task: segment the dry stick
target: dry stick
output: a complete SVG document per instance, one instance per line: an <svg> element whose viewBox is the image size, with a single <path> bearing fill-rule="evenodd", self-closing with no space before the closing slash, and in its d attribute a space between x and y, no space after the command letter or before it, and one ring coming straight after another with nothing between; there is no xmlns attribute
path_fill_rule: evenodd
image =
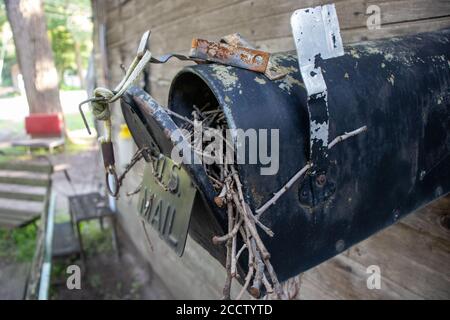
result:
<svg viewBox="0 0 450 320"><path fill-rule="evenodd" d="M224 242L229 240L236 236L237 233L243 222L243 218L240 218L236 224L234 225L233 229L226 234L222 236L218 237L219 236L215 236L212 238L212 242L216 245Z"/></svg>
<svg viewBox="0 0 450 320"><path fill-rule="evenodd" d="M244 203L246 210L247 213L252 219L268 236L273 237L274 235L273 231L269 228L263 224L253 215L252 211L247 203Z"/></svg>
<svg viewBox="0 0 450 320"><path fill-rule="evenodd" d="M285 300L287 300L287 298L283 291L283 290L278 280L275 272L269 260L270 259L264 259L264 262L266 266L266 268L270 276L271 280L273 284L274 291L278 297L279 298Z"/></svg>
<svg viewBox="0 0 450 320"><path fill-rule="evenodd" d="M367 126L364 126L355 130L344 134L337 137L328 145L328 149L330 149L333 147L338 143L343 141L351 137L359 134L367 130Z"/></svg>
<svg viewBox="0 0 450 320"><path fill-rule="evenodd" d="M165 109L165 110L168 114L180 119L192 125L194 125L194 122L186 117L179 114L169 109Z"/></svg>
<svg viewBox="0 0 450 320"><path fill-rule="evenodd" d="M257 219L270 207L275 204L278 199L300 178L313 166L313 163L308 163L293 176L279 191L274 194L275 195L256 211L256 217ZM328 145L328 149L330 149L340 142L341 142L351 137L359 134L367 130L367 125L360 128L337 137Z"/></svg>
<svg viewBox="0 0 450 320"><path fill-rule="evenodd" d="M227 251L226 262L226 267L227 275L225 283L223 290L223 299L226 300L230 300L231 296L230 297L231 286L232 276L231 271L231 267L232 247L231 240L230 238L227 242L226 247ZM228 231L230 234L233 226L233 207L231 201L227 202L228 224Z"/></svg>
<svg viewBox="0 0 450 320"><path fill-rule="evenodd" d="M256 210L256 218L259 219L262 214L263 213L271 206L275 204L278 199L293 185L299 178L303 176L304 173L312 167L312 163L309 163L306 165L293 176L279 191L275 193L273 197L263 205L263 206Z"/></svg>
<svg viewBox="0 0 450 320"><path fill-rule="evenodd" d="M259 253L256 248L256 245L254 239L251 239L252 251L253 249L255 253L256 267L256 272L253 281L253 283L249 290L252 296L259 299L261 291L260 290L262 282L265 266L264 262L263 262Z"/></svg>
<svg viewBox="0 0 450 320"><path fill-rule="evenodd" d="M247 247L246 243L245 245L244 243L238 252L237 251L236 257L236 261L238 260L240 256Z"/></svg>
<svg viewBox="0 0 450 320"><path fill-rule="evenodd" d="M231 256L231 269L230 267L231 273L231 277L235 277L236 275L236 254L237 238L235 235L232 239Z"/></svg>
<svg viewBox="0 0 450 320"><path fill-rule="evenodd" d="M247 289L250 283L250 281L253 275L254 269L254 257L253 252L250 248L251 248L250 231L248 227L244 225L245 231L245 232L240 229L243 237L245 236L244 240L245 239L247 246L249 249L249 253L248 262L249 269L247 275L246 275L244 284L241 290L235 300L239 300L243 297L242 296Z"/></svg>
<svg viewBox="0 0 450 320"><path fill-rule="evenodd" d="M254 238L264 260L265 259L270 259L270 255L260 237L256 229L254 222L248 217L246 213L241 206L238 198L236 194L233 194L233 200L235 204L237 209L241 214L241 215L244 219L244 225L248 230L253 238Z"/></svg>
<svg viewBox="0 0 450 320"><path fill-rule="evenodd" d="M239 200L240 200L242 207L247 216L250 216L253 221L271 237L273 237L274 233L266 226L259 221L257 217L254 216L249 207L246 203L244 199L242 188L242 185L239 178L237 171L234 166L229 166L231 167L232 175L237 187L238 191Z"/></svg>
<svg viewBox="0 0 450 320"><path fill-rule="evenodd" d="M210 175L208 175L208 179L209 177L212 181L221 186L224 187L224 186L223 182L220 181Z"/></svg>
<svg viewBox="0 0 450 320"><path fill-rule="evenodd" d="M242 296L248 287L249 285L254 272L254 267L252 264L249 268L249 270L245 279L244 285L236 298L236 300L240 300L242 297Z"/></svg>
<svg viewBox="0 0 450 320"><path fill-rule="evenodd" d="M267 278L265 274L263 272L263 276L262 281L266 289L266 292L269 293L273 293L273 289Z"/></svg>

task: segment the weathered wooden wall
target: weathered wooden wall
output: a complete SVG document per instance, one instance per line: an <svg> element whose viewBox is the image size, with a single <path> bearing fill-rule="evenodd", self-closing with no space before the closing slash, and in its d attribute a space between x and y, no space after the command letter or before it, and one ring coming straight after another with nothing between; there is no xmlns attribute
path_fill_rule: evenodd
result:
<svg viewBox="0 0 450 320"><path fill-rule="evenodd" d="M366 39L372 39L428 31L450 26L450 2L446 0L337 0L333 1L301 0L227 0L203 0L199 1L187 0L113 0L101 1L106 14L107 42L111 79L114 83L121 76L120 63L127 63L131 57L142 32L148 29L152 30L150 50L156 55L171 52L188 53L192 38L197 37L213 40L230 33L239 32L254 43L257 47L274 52L294 49L290 26L290 16L295 9L335 2L344 43L354 42ZM171 61L168 65L151 67L151 84L152 94L160 101L166 101L168 88L172 78L184 63ZM368 16L366 13L367 7L372 4L378 5L381 11L382 28L378 30L368 30L366 24Z"/></svg>
<svg viewBox="0 0 450 320"><path fill-rule="evenodd" d="M113 87L123 75L120 64L128 65L133 57L140 37L145 30L151 29L150 51L155 55L171 52L188 53L192 37L199 37L215 40L226 34L238 32L255 44L258 48L274 52L294 49L289 22L290 16L295 9L335 2L344 43L430 31L450 26L450 0L337 0L333 1L289 0L201 0L93 0L96 35L97 82ZM413 216L349 250L338 257L306 273L303 279L301 298L450 298L450 282L449 231L437 226L435 211ZM155 270L164 280L176 298L220 298L224 275L224 269L189 237L185 254L180 260L151 230L149 235L154 247L153 251L149 250L136 211L136 199L121 198L118 204L122 225L131 235L142 254L147 257ZM152 65L149 70L150 90L152 95L164 105L167 101L168 91L171 80L185 63L172 61L164 65ZM383 290L368 290L365 283L366 279L365 268L371 264L379 264L382 269L384 284ZM369 31L366 26L366 8L373 4L380 6L382 29ZM136 168L124 187L131 190L139 183L141 168ZM449 215L449 199L441 204L439 215ZM115 107L115 132L120 114ZM128 156L119 151L119 158ZM102 27L106 36L102 38Z"/></svg>

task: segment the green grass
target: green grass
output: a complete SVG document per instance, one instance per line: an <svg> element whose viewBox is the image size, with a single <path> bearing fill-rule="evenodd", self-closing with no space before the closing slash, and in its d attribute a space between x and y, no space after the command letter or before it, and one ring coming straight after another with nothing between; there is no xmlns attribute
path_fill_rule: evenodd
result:
<svg viewBox="0 0 450 320"><path fill-rule="evenodd" d="M82 90L82 88L78 86L73 86L69 85L62 83L64 84L61 84L59 89L61 90L59 91L73 91Z"/></svg>
<svg viewBox="0 0 450 320"><path fill-rule="evenodd" d="M30 224L24 227L11 230L0 229L0 258L10 262L31 262L33 258L36 245L37 227L35 224Z"/></svg>
<svg viewBox="0 0 450 320"><path fill-rule="evenodd" d="M65 123L68 130L69 131L84 129L86 130L85 127L84 123L80 114L79 113L75 113L73 114L64 114ZM85 112L86 120L87 120L90 127L90 128L94 128L93 120L92 115L90 111L86 110Z"/></svg>
<svg viewBox="0 0 450 320"><path fill-rule="evenodd" d="M87 255L91 256L104 253L109 253L113 251L112 239L111 228L106 226L106 218L105 220L105 226L104 230L101 229L100 224L98 220L94 220L82 222L81 227L81 231L83 239L83 244L85 248Z"/></svg>
<svg viewBox="0 0 450 320"><path fill-rule="evenodd" d="M14 134L19 134L23 132L24 132L24 121L18 122L11 121L5 120L1 120L0 118L0 130L10 132Z"/></svg>
<svg viewBox="0 0 450 320"><path fill-rule="evenodd" d="M0 94L0 99L6 98L10 98L18 96L20 96L20 93L13 91L12 92L8 92L1 95Z"/></svg>

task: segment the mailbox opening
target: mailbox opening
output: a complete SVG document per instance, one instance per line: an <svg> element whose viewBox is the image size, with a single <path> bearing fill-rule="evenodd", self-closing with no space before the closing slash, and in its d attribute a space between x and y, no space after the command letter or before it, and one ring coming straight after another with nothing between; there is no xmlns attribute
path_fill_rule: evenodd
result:
<svg viewBox="0 0 450 320"><path fill-rule="evenodd" d="M195 110L194 106L201 109L203 111L211 111L219 108L219 103L211 89L208 86L205 81L195 74L191 73L181 73L176 78L172 84L170 92L168 108L179 114L189 118L191 116L191 112ZM180 127L184 124L182 120L173 117L176 124Z"/></svg>

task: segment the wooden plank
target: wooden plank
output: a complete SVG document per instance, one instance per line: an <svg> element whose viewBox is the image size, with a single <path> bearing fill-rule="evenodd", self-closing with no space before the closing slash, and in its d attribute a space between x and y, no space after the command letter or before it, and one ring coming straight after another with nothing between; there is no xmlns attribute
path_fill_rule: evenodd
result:
<svg viewBox="0 0 450 320"><path fill-rule="evenodd" d="M361 298L370 299L402 299L406 298L417 299L448 299L450 295L450 235L436 237L433 230L437 227L429 223L421 225L420 230L399 222L351 248L340 255L304 273L302 280L301 298L310 299L316 298L343 299L357 299ZM366 286L367 276L365 269L371 265L380 266L382 286L381 290L368 290ZM448 214L449 196L431 205L431 209L440 208ZM432 211L422 209L411 215L433 215ZM422 217L423 220L428 221L428 217Z"/></svg>
<svg viewBox="0 0 450 320"><path fill-rule="evenodd" d="M32 216L39 215L44 208L44 203L40 202L30 201L17 200L5 199L0 199L0 215L5 216L10 216L13 218L20 218L24 217L26 218Z"/></svg>
<svg viewBox="0 0 450 320"><path fill-rule="evenodd" d="M0 191L0 198L14 199L17 200L38 201L44 201L45 197L45 195L38 194L34 193L18 192Z"/></svg>
<svg viewBox="0 0 450 320"><path fill-rule="evenodd" d="M396 24L386 26L382 32L375 30L368 32L364 32L360 29L342 30L342 35L343 39L346 44L355 42L359 42L363 40L373 40L381 38L410 34L422 33L450 27L450 17ZM176 74L186 65L191 64L186 62L172 61L168 64L162 65L151 65L151 82L152 94L156 100L166 104L171 81ZM271 52L295 50L292 36L287 37L257 41L254 43L258 49L265 50Z"/></svg>
<svg viewBox="0 0 450 320"><path fill-rule="evenodd" d="M421 234L425 234L430 237L434 237L447 242L450 240L450 229L443 224L450 219L450 194L446 197L442 198L406 217L399 222L416 230Z"/></svg>
<svg viewBox="0 0 450 320"><path fill-rule="evenodd" d="M420 20L416 21L384 25L381 30L370 30L370 32L364 28L359 28L347 30L344 30L342 35L344 43L352 43L367 40L371 40L394 37L396 36L409 35L434 31L450 27L450 17L448 16L436 18Z"/></svg>
<svg viewBox="0 0 450 320"><path fill-rule="evenodd" d="M183 41L194 36L219 37L227 33L240 32L251 41L267 39L291 35L290 18L293 11L299 7L298 3L291 1L279 1L276 6L268 5L263 1L243 1L236 4L202 14L198 14L193 17L187 17L171 24L153 28L153 34L161 34L153 39L151 47L164 51L176 50ZM358 28L363 27L367 33L365 11L368 5L372 3L379 5L381 9L382 19L382 25L386 25L400 22L421 20L436 17L450 16L450 5L448 1L442 0L430 3L430 1L418 0L371 1L349 0L336 2L336 8L342 30ZM316 1L309 4L329 3L334 1Z"/></svg>
<svg viewBox="0 0 450 320"><path fill-rule="evenodd" d="M25 171L29 171L39 173L46 173L48 174L52 172L52 166L48 163L42 162L22 161L18 161L16 162L0 162L0 170Z"/></svg>
<svg viewBox="0 0 450 320"><path fill-rule="evenodd" d="M368 40L374 40L399 36L428 32L446 28L450 28L450 17L443 17L445 18L428 19L411 22L399 23L383 26L382 30L368 30L364 28L360 28L344 30L341 33L345 45ZM289 34L288 36L254 41L253 44L259 49L271 52L279 52L295 50L295 47L292 38Z"/></svg>
<svg viewBox="0 0 450 320"><path fill-rule="evenodd" d="M27 280L30 267L29 263L16 263L0 267L0 283L2 284L0 287L0 300L22 300L24 297Z"/></svg>
<svg viewBox="0 0 450 320"><path fill-rule="evenodd" d="M19 200L38 201L44 201L47 191L45 187L40 187L20 185L8 184L0 184L0 198L13 199Z"/></svg>
<svg viewBox="0 0 450 320"><path fill-rule="evenodd" d="M33 219L39 216L41 212L37 211L22 209L16 209L10 208L0 207L0 215L1 219L6 218L13 220L18 220L22 221L24 220Z"/></svg>
<svg viewBox="0 0 450 320"><path fill-rule="evenodd" d="M237 0L230 1L216 0L207 0L186 2L185 0L165 0L163 1L143 1L145 2L134 1L137 14L130 19L121 19L119 10L115 8L111 18L108 17L109 25L123 25L124 30L133 30L133 32L121 33L119 34L111 32L107 32L107 36L108 46L115 46L128 43L128 37L136 31L141 33L148 29L154 30L157 27L162 27L168 24L174 24L179 20L197 14L210 12L240 2Z"/></svg>
<svg viewBox="0 0 450 320"><path fill-rule="evenodd" d="M10 171L0 170L0 183L15 184L35 186L48 186L50 179L49 175L40 173L29 172L23 171Z"/></svg>
<svg viewBox="0 0 450 320"><path fill-rule="evenodd" d="M22 227L30 223L31 223L39 218L39 214L38 216L31 217L27 219L16 218L8 216L4 216L0 214L0 227L10 229Z"/></svg>
<svg viewBox="0 0 450 320"><path fill-rule="evenodd" d="M449 244L440 242L423 234L418 234L414 229L406 228L401 223L391 227L378 235L374 236L367 241L349 250L348 257L361 263L366 266L373 264L378 265L381 269L382 275L394 281L400 286L406 288L410 291L429 299L448 299L450 295L449 259L450 259Z"/></svg>
<svg viewBox="0 0 450 320"><path fill-rule="evenodd" d="M340 255L304 273L302 277L302 285L300 291L300 299L391 299L421 299L424 298L402 287L384 275L382 281L382 286L380 290L371 290L367 288L367 279L366 266L354 260L348 258L344 255Z"/></svg>
<svg viewBox="0 0 450 320"><path fill-rule="evenodd" d="M52 257L62 257L80 253L80 248L79 243L74 231L73 226L71 222L66 222L62 223L58 223L54 225L54 233L52 245Z"/></svg>

